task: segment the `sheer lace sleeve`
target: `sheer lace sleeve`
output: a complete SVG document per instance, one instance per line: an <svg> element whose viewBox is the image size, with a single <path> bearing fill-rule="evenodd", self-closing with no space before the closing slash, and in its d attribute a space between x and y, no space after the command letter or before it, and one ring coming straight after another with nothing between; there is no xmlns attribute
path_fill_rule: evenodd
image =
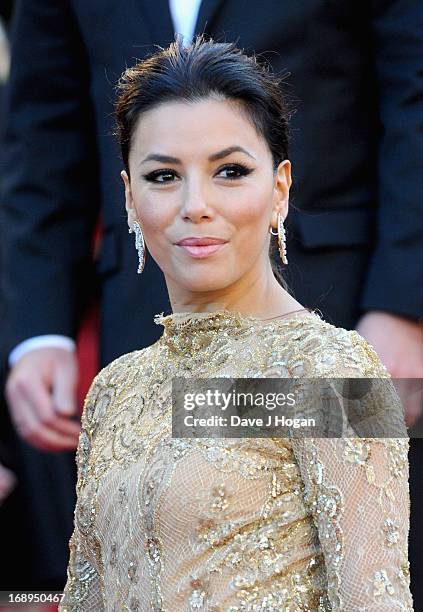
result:
<svg viewBox="0 0 423 612"><path fill-rule="evenodd" d="M77 500L74 515L74 530L69 542L70 556L67 571L67 580L62 601L59 607L59 612L74 612L82 610L94 610L99 612L105 609L102 594L101 563L101 553L99 540L91 523L90 513L94 498L95 480L90 474L90 467L89 462L99 403L104 390L103 371L96 376L92 383L85 400L81 421L81 430L76 455L76 460L78 471L77 488Z"/></svg>
<svg viewBox="0 0 423 612"><path fill-rule="evenodd" d="M293 446L305 486L304 493L306 502L312 512L325 558L328 580L328 593L332 609L353 612L377 612L414 610L409 585L408 540L409 518L408 457L408 439L404 425L404 437L390 438L373 437L311 438L293 440ZM352 332L354 358L351 367L345 352L337 358L335 368L326 376L390 378L374 351L357 333ZM400 402L390 380L372 397L378 408L374 411L383 419L383 406L388 414L392 413L390 402Z"/></svg>

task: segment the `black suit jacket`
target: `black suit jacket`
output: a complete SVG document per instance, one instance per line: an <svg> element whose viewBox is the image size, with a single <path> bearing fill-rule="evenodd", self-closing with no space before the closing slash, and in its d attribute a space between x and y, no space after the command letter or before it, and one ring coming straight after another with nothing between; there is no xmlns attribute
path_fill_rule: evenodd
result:
<svg viewBox="0 0 423 612"><path fill-rule="evenodd" d="M343 318L341 313L380 309L417 319L423 314L423 174L420 167L423 159L423 6L420 0L304 0L300 2L223 0L203 0L195 32L208 32L217 40L234 40L247 51L264 52L276 71L289 72L288 88L298 101L292 124L291 156L295 185L288 225L291 278L297 297L311 307L324 304L323 312L338 324L350 325L352 319ZM143 275L136 276L137 259L132 237L127 234L119 152L111 133L114 86L123 69L159 45L167 46L174 38L167 0L61 0L23 0L18 4L13 35L13 59L7 99L8 125L2 146L4 174L1 213L3 228L3 289L7 304L7 350L29 336L50 333L75 336L88 295L98 286L102 302L102 362L106 362L120 354L154 341L161 331L151 323L153 314L169 308L163 278L150 256ZM91 235L99 211L106 229L95 270L91 264ZM333 295L333 309L321 297Z"/></svg>

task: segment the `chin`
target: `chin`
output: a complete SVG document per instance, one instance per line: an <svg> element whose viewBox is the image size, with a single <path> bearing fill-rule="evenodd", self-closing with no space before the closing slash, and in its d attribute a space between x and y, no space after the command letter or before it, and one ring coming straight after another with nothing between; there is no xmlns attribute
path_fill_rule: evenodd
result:
<svg viewBox="0 0 423 612"><path fill-rule="evenodd" d="M238 279L229 278L228 275L222 274L211 274L206 272L205 270L201 272L197 271L191 275L187 269L187 275L183 277L174 277L176 282L179 286L187 291L195 293L222 291Z"/></svg>

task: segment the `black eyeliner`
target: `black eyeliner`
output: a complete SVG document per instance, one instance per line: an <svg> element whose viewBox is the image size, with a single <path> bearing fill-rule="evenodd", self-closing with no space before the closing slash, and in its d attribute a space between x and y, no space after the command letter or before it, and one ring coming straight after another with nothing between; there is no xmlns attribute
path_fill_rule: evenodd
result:
<svg viewBox="0 0 423 612"><path fill-rule="evenodd" d="M251 168L242 163L234 163L230 164L226 164L217 170L217 174L218 173L226 169L231 170L236 170L239 174L239 176L233 177L226 177L226 179L231 181L236 180L244 176L248 176L248 175L255 170ZM174 182L172 181L154 181L154 178L161 175L170 174L177 176L177 172L173 169L169 168L162 168L164 169L159 169L146 174L142 175L143 179L149 182L156 184L164 184Z"/></svg>

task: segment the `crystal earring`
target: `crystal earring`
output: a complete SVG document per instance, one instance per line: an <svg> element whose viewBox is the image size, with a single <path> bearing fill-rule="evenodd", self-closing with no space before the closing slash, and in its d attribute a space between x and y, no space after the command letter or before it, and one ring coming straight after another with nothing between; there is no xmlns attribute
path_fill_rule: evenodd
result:
<svg viewBox="0 0 423 612"><path fill-rule="evenodd" d="M129 233L135 232L135 246L137 250L138 254L139 263L137 271L138 274L141 274L144 268L146 257L146 251L144 238L141 227L138 222L135 221L133 224L133 228L129 228Z"/></svg>
<svg viewBox="0 0 423 612"><path fill-rule="evenodd" d="M278 235L278 240L279 252L282 262L286 265L288 264L286 244L286 237L285 230L281 213L278 213L277 220L277 225L278 227L276 232L274 232L272 227L270 227L269 232L273 235Z"/></svg>

